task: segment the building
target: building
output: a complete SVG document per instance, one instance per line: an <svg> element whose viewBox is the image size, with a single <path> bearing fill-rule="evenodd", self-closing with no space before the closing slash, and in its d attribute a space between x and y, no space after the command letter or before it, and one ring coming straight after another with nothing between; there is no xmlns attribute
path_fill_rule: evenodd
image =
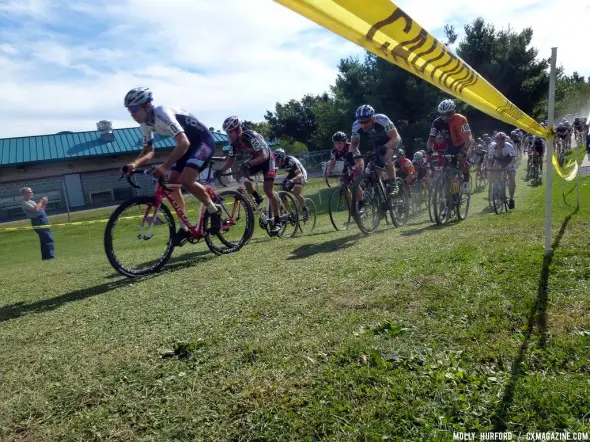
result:
<svg viewBox="0 0 590 442"><path fill-rule="evenodd" d="M24 217L21 208L19 189L24 186L31 186L37 197L47 195L49 199L48 209L50 213L65 211L68 206L74 210L112 204L129 198L138 194L150 194L153 190L152 178L148 176L133 176L143 188L137 189L131 188L125 179L120 180L120 168L135 159L142 148L142 137L139 127L120 129L113 129L109 121L102 121L97 124L97 131L79 132L61 132L56 134L0 139L0 222ZM175 145L174 138L155 135L154 144L156 154L152 163L157 164L163 162ZM213 132L218 149L215 155L224 155L224 148L229 147L226 133Z"/></svg>

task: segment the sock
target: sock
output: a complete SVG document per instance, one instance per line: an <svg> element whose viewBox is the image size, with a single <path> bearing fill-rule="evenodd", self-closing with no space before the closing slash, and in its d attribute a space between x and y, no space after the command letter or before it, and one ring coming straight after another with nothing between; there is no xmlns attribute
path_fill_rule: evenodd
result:
<svg viewBox="0 0 590 442"><path fill-rule="evenodd" d="M279 223L280 221L280 216L275 216L274 219L275 224Z"/></svg>
<svg viewBox="0 0 590 442"><path fill-rule="evenodd" d="M218 211L218 210L217 206L213 203L211 203L211 205L207 207L207 211L211 214L217 213Z"/></svg>

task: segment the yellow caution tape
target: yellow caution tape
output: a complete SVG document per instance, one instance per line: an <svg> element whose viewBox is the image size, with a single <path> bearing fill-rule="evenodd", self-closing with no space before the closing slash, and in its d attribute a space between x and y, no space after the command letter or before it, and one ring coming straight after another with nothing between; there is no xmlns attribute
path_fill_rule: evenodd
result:
<svg viewBox="0 0 590 442"><path fill-rule="evenodd" d="M559 164L557 156L553 153L552 159L552 163L556 171L560 177L567 181L572 181L576 176L578 172L578 165L575 160L571 160L562 168Z"/></svg>
<svg viewBox="0 0 590 442"><path fill-rule="evenodd" d="M373 0L369 1L347 0L274 0L322 26L361 46L378 56L398 66L471 105L491 116L529 132L547 138L547 130L511 102L471 67L430 34L390 0Z"/></svg>

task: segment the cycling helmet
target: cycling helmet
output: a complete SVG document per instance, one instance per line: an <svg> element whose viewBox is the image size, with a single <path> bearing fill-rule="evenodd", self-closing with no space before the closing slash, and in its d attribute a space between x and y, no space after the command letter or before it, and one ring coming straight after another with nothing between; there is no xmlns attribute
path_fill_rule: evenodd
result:
<svg viewBox="0 0 590 442"><path fill-rule="evenodd" d="M446 99L441 102L438 106L438 111L440 114L444 114L455 110L456 106L453 100L449 99Z"/></svg>
<svg viewBox="0 0 590 442"><path fill-rule="evenodd" d="M416 161L423 159L424 157L423 153L420 151L418 151L414 153L413 160Z"/></svg>
<svg viewBox="0 0 590 442"><path fill-rule="evenodd" d="M332 141L335 142L339 142L343 141L346 142L348 138L347 139L347 135L343 132L341 131L337 131L339 132L334 133L332 137Z"/></svg>
<svg viewBox="0 0 590 442"><path fill-rule="evenodd" d="M565 123L567 121L566 118L562 118L562 123Z"/></svg>
<svg viewBox="0 0 590 442"><path fill-rule="evenodd" d="M148 88L142 87L131 89L126 95L124 101L124 106L127 107L135 106L145 104L150 102L153 100L153 96L152 91Z"/></svg>
<svg viewBox="0 0 590 442"><path fill-rule="evenodd" d="M488 133L484 133L482 137L484 138L482 139L489 138L489 134Z"/></svg>
<svg viewBox="0 0 590 442"><path fill-rule="evenodd" d="M225 132L228 132L232 130L237 129L241 125L239 120L237 116L230 116L224 120L222 127Z"/></svg>
<svg viewBox="0 0 590 442"><path fill-rule="evenodd" d="M565 127L564 123L559 123L558 126L559 129L563 129Z"/></svg>
<svg viewBox="0 0 590 442"><path fill-rule="evenodd" d="M397 149L396 154L397 157L400 158L405 157L405 152L404 150L400 148L401 149Z"/></svg>
<svg viewBox="0 0 590 442"><path fill-rule="evenodd" d="M574 120L574 122L579 122L580 120L579 116L578 118L577 116Z"/></svg>
<svg viewBox="0 0 590 442"><path fill-rule="evenodd" d="M359 107L356 111L356 118L359 120L364 120L371 117L375 115L375 111L373 107L367 104L364 104Z"/></svg>
<svg viewBox="0 0 590 442"><path fill-rule="evenodd" d="M278 160L285 158L286 154L285 150L281 148L279 148L274 151L275 158Z"/></svg>
<svg viewBox="0 0 590 442"><path fill-rule="evenodd" d="M542 145L544 142L543 138L542 138L538 136L536 136L534 140L534 144L537 145Z"/></svg>
<svg viewBox="0 0 590 442"><path fill-rule="evenodd" d="M506 141L507 139L507 135L503 132L499 132L495 134L494 139L497 142Z"/></svg>

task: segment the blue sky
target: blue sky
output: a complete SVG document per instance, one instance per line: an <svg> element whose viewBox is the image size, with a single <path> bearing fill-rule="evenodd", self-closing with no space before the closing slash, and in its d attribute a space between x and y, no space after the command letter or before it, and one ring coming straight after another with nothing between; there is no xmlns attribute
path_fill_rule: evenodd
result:
<svg viewBox="0 0 590 442"><path fill-rule="evenodd" d="M362 55L362 49L269 0L158 0L105 0L101 2L83 0L74 2L59 0L0 0L0 138L58 132L62 130L94 130L96 122L102 119L112 120L115 127L129 127L135 124L122 106L122 99L129 88L149 85L154 91L157 103L177 105L189 110L209 126L219 128L226 115L235 114L247 119L262 120L266 109L273 109L276 102L327 91L337 76L337 63L342 57ZM422 25L437 35L445 23L468 23L479 15L501 27L511 25L515 30L531 25L535 30L534 44L548 57L551 46L559 46L558 62L569 72L576 70L582 75L590 76L590 58L579 55L587 39L583 32L590 20L590 7L585 0L572 0L562 7L555 1L521 0L517 1L496 0L493 11L489 5L468 0L456 0L452 3L438 0L401 0L396 3ZM556 32L555 16L569 22L568 32Z"/></svg>

